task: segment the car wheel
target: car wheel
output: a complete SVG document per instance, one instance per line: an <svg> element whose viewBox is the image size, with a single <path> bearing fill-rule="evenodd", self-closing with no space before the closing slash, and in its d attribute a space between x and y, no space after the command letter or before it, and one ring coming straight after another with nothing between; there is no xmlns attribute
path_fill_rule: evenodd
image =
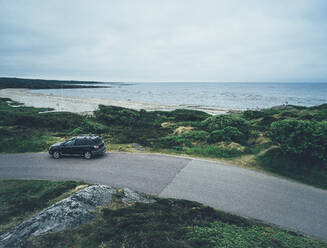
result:
<svg viewBox="0 0 327 248"><path fill-rule="evenodd" d="M54 151L52 155L54 159L59 159L61 156L59 152L58 151Z"/></svg>
<svg viewBox="0 0 327 248"><path fill-rule="evenodd" d="M85 152L84 154L84 158L87 159L91 159L92 155L91 152L87 151L89 152Z"/></svg>

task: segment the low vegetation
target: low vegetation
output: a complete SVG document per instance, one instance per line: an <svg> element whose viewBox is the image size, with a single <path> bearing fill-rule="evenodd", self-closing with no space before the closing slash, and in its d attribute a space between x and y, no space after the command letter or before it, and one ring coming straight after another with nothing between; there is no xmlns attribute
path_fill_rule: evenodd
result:
<svg viewBox="0 0 327 248"><path fill-rule="evenodd" d="M77 88L100 88L109 87L107 86L91 85L94 84L101 84L101 82L79 81L72 81L54 80L32 79L11 78L5 77L0 77L0 89L9 88L18 88L39 89L44 89Z"/></svg>
<svg viewBox="0 0 327 248"><path fill-rule="evenodd" d="M274 227L266 225L210 208L198 203L182 200L156 198L156 202L148 203L124 204L118 196L111 205L95 210L96 219L77 228L60 232L50 233L37 237L31 237L23 246L28 248L51 247L127 247L142 247L146 248L165 247L183 247L187 248L196 247L296 247L327 247L325 243ZM21 209L22 201L37 204L36 210L41 206L46 207L52 199L61 198L67 195L71 190L80 183L74 182L22 181L16 180L14 181L0 181L0 197L2 217L2 225L7 225L13 217L19 218L20 214L24 214L23 210L17 214L13 214L9 209Z"/></svg>
<svg viewBox="0 0 327 248"><path fill-rule="evenodd" d="M313 107L285 106L257 111L248 110L242 113L212 116L200 111L180 109L172 111L154 111L148 112L144 110L137 111L120 107L100 105L98 110L94 112L93 116L83 116L71 113L43 113L46 109L26 107L3 97L0 101L0 152L46 151L50 144L84 133L94 133L100 135L110 149L127 150L135 143L147 148L146 151L159 152L223 159L235 164L263 170L319 187L327 189L327 104Z"/></svg>
<svg viewBox="0 0 327 248"><path fill-rule="evenodd" d="M53 204L60 196L73 190L74 188L82 183L69 181L65 182L58 182L35 180L28 181L22 180L0 180L0 234L1 234L17 225L27 218L39 211Z"/></svg>

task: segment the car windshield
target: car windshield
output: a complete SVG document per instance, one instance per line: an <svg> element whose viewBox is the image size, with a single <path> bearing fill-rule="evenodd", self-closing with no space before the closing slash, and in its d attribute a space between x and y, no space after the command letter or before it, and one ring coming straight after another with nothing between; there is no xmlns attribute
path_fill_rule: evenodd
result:
<svg viewBox="0 0 327 248"><path fill-rule="evenodd" d="M66 146L70 146L74 145L75 141L76 140L70 140L66 142L65 145Z"/></svg>

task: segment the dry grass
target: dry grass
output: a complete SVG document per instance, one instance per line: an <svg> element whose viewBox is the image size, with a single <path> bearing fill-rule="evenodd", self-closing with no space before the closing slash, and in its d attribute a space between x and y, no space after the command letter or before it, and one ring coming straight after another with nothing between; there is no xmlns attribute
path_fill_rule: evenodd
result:
<svg viewBox="0 0 327 248"><path fill-rule="evenodd" d="M222 149L229 150L234 149L241 152L244 152L245 148L245 147L237 143L233 142L228 143L224 142L220 142L218 146L219 147Z"/></svg>
<svg viewBox="0 0 327 248"><path fill-rule="evenodd" d="M170 122L163 122L162 124L161 122L161 127L164 128L169 128L174 126L177 124Z"/></svg>
<svg viewBox="0 0 327 248"><path fill-rule="evenodd" d="M176 128L173 133L175 135L180 135L184 133L189 132L195 129L193 128L195 127L187 126L181 126L177 128Z"/></svg>

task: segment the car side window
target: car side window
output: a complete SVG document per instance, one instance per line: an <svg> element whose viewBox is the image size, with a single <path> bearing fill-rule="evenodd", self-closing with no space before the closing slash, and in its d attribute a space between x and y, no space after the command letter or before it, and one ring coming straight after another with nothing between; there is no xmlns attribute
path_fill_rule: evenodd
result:
<svg viewBox="0 0 327 248"><path fill-rule="evenodd" d="M76 139L75 145L79 146L84 145L88 145L88 143L86 139Z"/></svg>
<svg viewBox="0 0 327 248"><path fill-rule="evenodd" d="M66 142L65 145L66 146L73 146L75 144L75 140L70 140Z"/></svg>

